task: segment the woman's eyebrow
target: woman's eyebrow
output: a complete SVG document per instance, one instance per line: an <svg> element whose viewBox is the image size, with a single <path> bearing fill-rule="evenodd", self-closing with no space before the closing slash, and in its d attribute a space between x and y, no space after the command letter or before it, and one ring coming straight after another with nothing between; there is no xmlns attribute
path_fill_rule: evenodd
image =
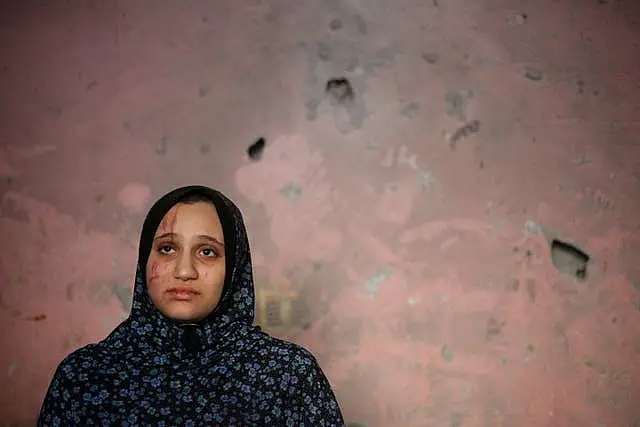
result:
<svg viewBox="0 0 640 427"><path fill-rule="evenodd" d="M217 244L223 247L224 247L224 243L221 242L217 239L211 236L202 234L197 236L198 237L202 239L207 240L215 244ZM179 235L173 232L169 232L156 236L154 239L154 241L162 239L172 237L170 238L175 238L179 237Z"/></svg>
<svg viewBox="0 0 640 427"><path fill-rule="evenodd" d="M168 232L154 237L154 241L170 237L177 237L179 236L175 233L171 232Z"/></svg>
<svg viewBox="0 0 640 427"><path fill-rule="evenodd" d="M212 242L221 246L224 247L224 243L213 237L208 235L198 235L198 237Z"/></svg>

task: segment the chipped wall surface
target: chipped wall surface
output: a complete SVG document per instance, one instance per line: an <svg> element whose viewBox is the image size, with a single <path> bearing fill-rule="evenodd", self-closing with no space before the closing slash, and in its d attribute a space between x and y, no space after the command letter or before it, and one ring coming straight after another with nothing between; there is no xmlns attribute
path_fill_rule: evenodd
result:
<svg viewBox="0 0 640 427"><path fill-rule="evenodd" d="M507 2L499 0L362 2L357 0L244 2L164 1L103 2L11 0L0 5L0 229L4 245L0 259L0 376L0 425L32 425L55 367L71 350L104 337L127 315L135 266L138 234L145 213L155 199L175 186L198 183L217 187L235 199L245 214L254 256L260 322L273 333L304 345L315 353L335 389L347 421L369 426L442 426L623 427L640 425L640 267L640 145L639 6L630 0ZM344 79L350 84L337 93L324 93L328 79ZM248 147L262 137L266 143L258 155L247 156Z"/></svg>

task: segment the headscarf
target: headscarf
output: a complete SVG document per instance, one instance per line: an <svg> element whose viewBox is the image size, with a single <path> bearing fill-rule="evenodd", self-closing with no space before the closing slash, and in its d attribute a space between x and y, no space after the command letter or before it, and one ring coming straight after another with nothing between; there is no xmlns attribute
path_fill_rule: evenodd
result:
<svg viewBox="0 0 640 427"><path fill-rule="evenodd" d="M343 417L329 382L312 354L300 346L271 337L253 326L255 300L251 258L246 230L241 213L234 203L218 191L202 186L191 186L174 189L155 203L145 219L141 234L131 313L105 340L84 346L67 356L57 367L43 403L38 422L38 426L87 426L91 425L128 426L344 426ZM154 236L166 213L180 201L191 196L203 196L214 204L221 222L225 241L226 274L222 295L216 308L199 323L179 323L167 318L156 308L147 292L145 272Z"/></svg>

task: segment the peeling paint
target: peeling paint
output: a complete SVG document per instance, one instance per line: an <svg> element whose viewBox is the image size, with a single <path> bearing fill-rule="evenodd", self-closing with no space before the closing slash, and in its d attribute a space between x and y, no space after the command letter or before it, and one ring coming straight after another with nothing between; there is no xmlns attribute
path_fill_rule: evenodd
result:
<svg viewBox="0 0 640 427"><path fill-rule="evenodd" d="M367 279L365 285L367 293L372 298L376 297L379 291L381 284L386 280L392 275L392 271L389 269L381 269L373 275Z"/></svg>
<svg viewBox="0 0 640 427"><path fill-rule="evenodd" d="M290 201L294 202L301 196L302 190L301 186L298 183L290 182L283 187L280 191L281 194Z"/></svg>

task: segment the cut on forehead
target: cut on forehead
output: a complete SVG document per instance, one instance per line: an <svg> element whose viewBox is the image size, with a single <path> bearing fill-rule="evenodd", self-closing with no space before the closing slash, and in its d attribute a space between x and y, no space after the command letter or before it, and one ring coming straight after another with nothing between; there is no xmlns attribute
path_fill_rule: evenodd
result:
<svg viewBox="0 0 640 427"><path fill-rule="evenodd" d="M198 229L202 230L202 233L214 235L217 240L222 241L223 235L222 219L219 214L218 209L214 201L206 197L191 196L182 200L177 201L161 220L156 230L155 235L171 233L176 235L176 227L182 228L187 224L187 229L192 229L194 225Z"/></svg>
<svg viewBox="0 0 640 427"><path fill-rule="evenodd" d="M160 229L169 225L175 225L168 223L173 223L177 220L176 213L180 205L193 205L199 203L205 203L211 206L219 220L219 214L218 209L214 201L209 197L201 193L191 193L176 200L174 204L165 214L158 225L156 231L156 235L160 230Z"/></svg>

